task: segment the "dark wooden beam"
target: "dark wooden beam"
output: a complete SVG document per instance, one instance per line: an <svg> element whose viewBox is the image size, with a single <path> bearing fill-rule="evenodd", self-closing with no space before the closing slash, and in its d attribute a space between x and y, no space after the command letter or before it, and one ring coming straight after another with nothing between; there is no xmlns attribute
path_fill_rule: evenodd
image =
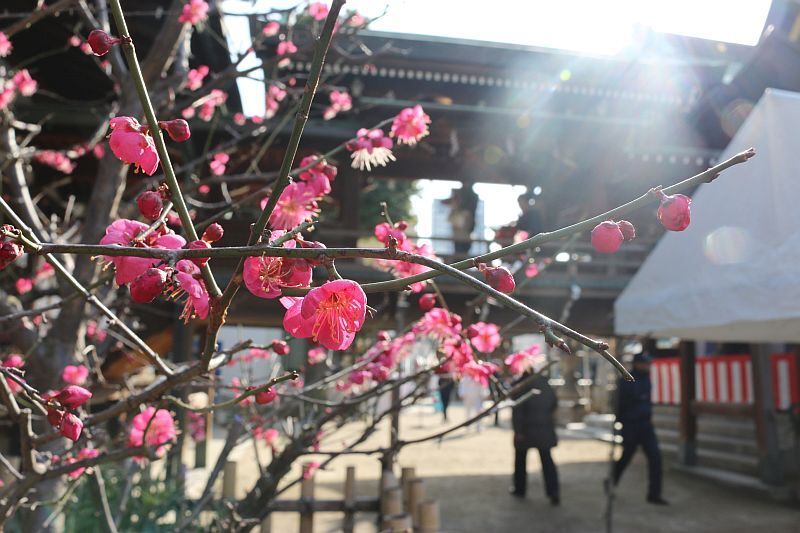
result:
<svg viewBox="0 0 800 533"><path fill-rule="evenodd" d="M778 443L778 436L774 404L774 393L772 384L770 351L769 345L759 344L752 344L751 350L754 402L754 412L759 459L759 474L762 481L773 486L783 484L784 478Z"/></svg>

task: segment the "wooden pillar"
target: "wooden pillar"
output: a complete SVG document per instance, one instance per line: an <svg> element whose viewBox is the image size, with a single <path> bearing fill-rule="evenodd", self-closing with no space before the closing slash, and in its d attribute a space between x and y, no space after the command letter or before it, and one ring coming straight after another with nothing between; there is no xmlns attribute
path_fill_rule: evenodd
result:
<svg viewBox="0 0 800 533"><path fill-rule="evenodd" d="M412 480L416 477L414 467L401 467L401 486L403 490L403 501L406 506L406 510L410 513L412 511L407 507L409 499L410 484Z"/></svg>
<svg viewBox="0 0 800 533"><path fill-rule="evenodd" d="M420 503L418 507L418 511L420 523L417 530L421 533L439 533L441 528L440 521L440 515L438 502L433 500Z"/></svg>
<svg viewBox="0 0 800 533"><path fill-rule="evenodd" d="M313 512L314 488L314 476L312 475L302 480L301 487L301 499L304 506L300 519L300 533L313 533Z"/></svg>
<svg viewBox="0 0 800 533"><path fill-rule="evenodd" d="M237 475L237 471L238 465L236 460L229 459L225 462L223 473L223 480L222 497L228 499L236 499Z"/></svg>
<svg viewBox="0 0 800 533"><path fill-rule="evenodd" d="M776 419L774 407L774 393L772 385L772 378L770 354L771 350L769 345L761 344L753 344L751 350L754 402L754 412L757 442L759 454L759 476L763 482L773 485L783 484L784 479L778 443L778 436Z"/></svg>
<svg viewBox="0 0 800 533"><path fill-rule="evenodd" d="M354 508L356 496L355 495L355 466L348 466L346 470L346 475L344 491L344 498L345 510L343 522L343 533L353 533L355 522L355 515Z"/></svg>
<svg viewBox="0 0 800 533"><path fill-rule="evenodd" d="M697 418L692 409L692 404L696 397L695 368L696 362L695 343L690 341L682 341L679 348L680 362L680 408L679 429L680 433L679 452L679 460L683 465L692 466L697 465Z"/></svg>
<svg viewBox="0 0 800 533"><path fill-rule="evenodd" d="M410 481L408 507L410 513L412 517L412 521L415 528L421 527L421 506L425 497L425 492L424 481L418 478Z"/></svg>
<svg viewBox="0 0 800 533"><path fill-rule="evenodd" d="M361 172L350 168L349 165L342 165L336 179L335 183L339 188L340 194L339 198L341 203L340 214L341 229L353 231L358 231L360 224L359 217L361 196L362 182ZM340 246L355 246L356 242L356 237L347 236L336 240L340 241Z"/></svg>

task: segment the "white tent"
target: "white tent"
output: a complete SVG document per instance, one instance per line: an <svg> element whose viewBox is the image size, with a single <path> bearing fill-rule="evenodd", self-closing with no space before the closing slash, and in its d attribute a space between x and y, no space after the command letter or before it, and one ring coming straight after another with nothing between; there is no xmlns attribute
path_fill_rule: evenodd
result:
<svg viewBox="0 0 800 533"><path fill-rule="evenodd" d="M714 182L700 186L693 197L690 226L683 232L665 234L615 303L615 329L618 334L647 334L713 341L772 342L800 342L800 94L769 89L765 93L720 158L724 160L750 147L756 147L756 156L748 162L728 169Z"/></svg>

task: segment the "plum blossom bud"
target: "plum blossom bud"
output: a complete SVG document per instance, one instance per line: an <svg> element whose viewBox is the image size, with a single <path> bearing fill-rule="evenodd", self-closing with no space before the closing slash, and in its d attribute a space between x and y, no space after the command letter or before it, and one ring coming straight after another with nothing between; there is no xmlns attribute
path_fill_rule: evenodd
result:
<svg viewBox="0 0 800 533"><path fill-rule="evenodd" d="M436 296L432 293L427 293L422 295L419 299L418 304L420 308L424 311L428 311L434 307L436 303Z"/></svg>
<svg viewBox="0 0 800 533"><path fill-rule="evenodd" d="M102 56L108 53L114 45L120 44L121 39L112 37L103 30L95 29L89 35L87 41L93 53L98 56Z"/></svg>
<svg viewBox="0 0 800 533"><path fill-rule="evenodd" d="M61 423L60 430L61 435L73 441L77 441L81 434L83 427L83 422L77 416L72 413L66 413Z"/></svg>
<svg viewBox="0 0 800 533"><path fill-rule="evenodd" d="M290 347L285 341L278 339L272 341L271 347L274 352L278 355L287 355L290 351Z"/></svg>
<svg viewBox="0 0 800 533"><path fill-rule="evenodd" d="M148 303L153 301L163 290L167 281L167 273L157 268L151 267L146 270L132 281L130 285L130 289L131 299L137 303Z"/></svg>
<svg viewBox="0 0 800 533"><path fill-rule="evenodd" d="M196 241L189 242L186 246L187 249L211 249L211 244L204 240L194 240ZM198 266L203 266L208 263L209 257L197 257L195 258L190 258L189 260Z"/></svg>
<svg viewBox="0 0 800 533"><path fill-rule="evenodd" d="M92 397L92 393L85 388L75 385L69 385L64 387L55 398L57 400L63 405L69 409L74 409L84 404L89 399Z"/></svg>
<svg viewBox="0 0 800 533"><path fill-rule="evenodd" d="M686 229L690 223L690 211L691 199L683 194L667 195L658 189L654 189L655 194L659 196L660 200L660 205L657 212L658 219L664 228L671 231L682 231Z"/></svg>
<svg viewBox="0 0 800 533"><path fill-rule="evenodd" d="M207 227L202 236L202 240L211 243L218 241L223 237L224 231L221 225L217 223L213 223Z"/></svg>
<svg viewBox="0 0 800 533"><path fill-rule="evenodd" d="M624 236L622 231L617 223L612 221L604 221L597 225L591 232L591 242L596 251L600 253L613 253L617 251L624 240Z"/></svg>
<svg viewBox="0 0 800 533"><path fill-rule="evenodd" d="M158 123L161 128L166 130L167 133L172 140L176 142L183 142L189 139L191 135L191 132L188 123L182 119L175 119L167 121L159 121Z"/></svg>
<svg viewBox="0 0 800 533"><path fill-rule="evenodd" d="M274 388L270 387L256 394L255 399L257 404L268 404L272 402L276 398L277 394Z"/></svg>
<svg viewBox="0 0 800 533"><path fill-rule="evenodd" d="M475 337L480 334L480 330L475 324L471 324L466 330L466 336L471 339L471 338Z"/></svg>
<svg viewBox="0 0 800 533"><path fill-rule="evenodd" d="M628 221L624 220L620 220L617 224L623 235L624 241L631 241L635 239L636 233L634 225Z"/></svg>
<svg viewBox="0 0 800 533"><path fill-rule="evenodd" d="M391 340L391 338L388 332L384 330L380 330L377 334L377 340L380 341L387 341Z"/></svg>
<svg viewBox="0 0 800 533"><path fill-rule="evenodd" d="M507 268L503 267L491 267L481 262L478 266L479 271L483 272L486 282L493 288L501 292L508 294L512 293L515 288L515 281L513 276Z"/></svg>
<svg viewBox="0 0 800 533"><path fill-rule="evenodd" d="M47 410L47 418L48 422L52 426L56 428L60 427L64 416L64 411L55 409L48 407Z"/></svg>
<svg viewBox="0 0 800 533"><path fill-rule="evenodd" d="M19 243L10 239L4 235L0 235L0 271L12 263L22 255L24 251L23 246ZM17 233L17 231L12 225L3 225L0 230L11 233Z"/></svg>
<svg viewBox="0 0 800 533"><path fill-rule="evenodd" d="M142 216L151 221L155 221L161 214L163 207L163 201L160 194L155 191L146 191L141 193L137 199L137 205Z"/></svg>

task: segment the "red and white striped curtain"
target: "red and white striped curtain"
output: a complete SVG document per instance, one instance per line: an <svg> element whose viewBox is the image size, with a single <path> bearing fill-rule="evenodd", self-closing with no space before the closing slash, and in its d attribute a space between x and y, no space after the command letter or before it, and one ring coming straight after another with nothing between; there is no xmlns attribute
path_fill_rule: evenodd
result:
<svg viewBox="0 0 800 533"><path fill-rule="evenodd" d="M706 357L697 357L695 368L695 398L700 401L723 403L752 404L754 400L753 393L752 362L749 354ZM797 359L794 353L779 353L771 355L771 371L775 408L779 410L788 410L793 403L800 401L797 373ZM657 404L678 405L681 397L680 364L678 358L655 359L651 367L652 401Z"/></svg>

